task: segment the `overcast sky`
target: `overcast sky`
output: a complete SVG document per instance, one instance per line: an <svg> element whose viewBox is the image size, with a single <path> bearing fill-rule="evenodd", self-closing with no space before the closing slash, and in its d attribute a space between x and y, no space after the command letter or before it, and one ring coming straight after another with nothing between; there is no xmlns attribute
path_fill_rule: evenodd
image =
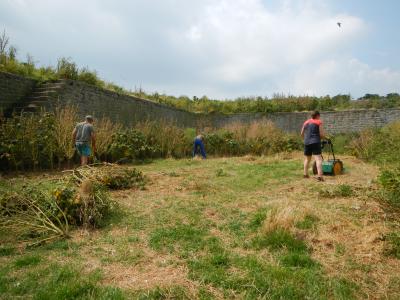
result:
<svg viewBox="0 0 400 300"><path fill-rule="evenodd" d="M354 98L369 93L386 94L392 92L400 92L400 1L394 0L158 0L0 0L0 30L4 28L19 51L20 59L25 59L27 53L31 54L39 65L56 64L58 57L71 57L81 67L85 66L97 70L100 77L130 89L141 86L145 91L200 97L204 95L214 98L233 98L241 96L270 96L274 93L319 95L351 94ZM336 22L342 22L341 29Z"/></svg>

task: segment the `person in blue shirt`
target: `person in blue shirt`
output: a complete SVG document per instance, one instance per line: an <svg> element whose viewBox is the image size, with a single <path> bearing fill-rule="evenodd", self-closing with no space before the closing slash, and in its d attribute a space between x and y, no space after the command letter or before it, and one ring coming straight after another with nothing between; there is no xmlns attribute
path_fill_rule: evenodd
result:
<svg viewBox="0 0 400 300"><path fill-rule="evenodd" d="M206 159L206 154L203 140L203 136L201 135L197 135L194 141L193 153L192 157L194 158L200 149L200 152L202 156L203 159Z"/></svg>

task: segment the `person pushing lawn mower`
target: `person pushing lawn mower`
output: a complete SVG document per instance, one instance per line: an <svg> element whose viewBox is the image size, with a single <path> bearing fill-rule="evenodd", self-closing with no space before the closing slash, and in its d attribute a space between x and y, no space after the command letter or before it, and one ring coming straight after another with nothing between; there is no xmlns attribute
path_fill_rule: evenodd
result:
<svg viewBox="0 0 400 300"><path fill-rule="evenodd" d="M312 156L313 156L316 162L317 174L317 181L324 181L323 175L322 164L322 154L321 139L325 138L325 134L322 126L322 122L320 119L320 114L318 111L314 111L311 116L311 118L304 122L301 132L301 135L304 139L304 156L305 154L304 163L304 178L309 178L308 171Z"/></svg>

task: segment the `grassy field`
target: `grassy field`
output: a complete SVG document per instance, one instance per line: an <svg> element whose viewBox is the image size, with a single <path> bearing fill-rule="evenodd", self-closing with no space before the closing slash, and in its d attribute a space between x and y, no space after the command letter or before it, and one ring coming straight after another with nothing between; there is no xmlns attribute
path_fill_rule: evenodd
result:
<svg viewBox="0 0 400 300"><path fill-rule="evenodd" d="M137 167L149 178L145 189L112 192L120 207L106 227L95 231L76 230L70 239L32 248L22 248L12 242L12 233L1 231L0 264L0 298L51 299L285 299L400 299L400 245L391 244L387 237L399 230L398 216L392 214L374 199L377 168L350 157L345 157L346 175L328 178L324 183L302 178L301 154L285 154L272 157L250 157L201 160L162 160ZM28 181L49 181L58 174L8 179L17 184Z"/></svg>

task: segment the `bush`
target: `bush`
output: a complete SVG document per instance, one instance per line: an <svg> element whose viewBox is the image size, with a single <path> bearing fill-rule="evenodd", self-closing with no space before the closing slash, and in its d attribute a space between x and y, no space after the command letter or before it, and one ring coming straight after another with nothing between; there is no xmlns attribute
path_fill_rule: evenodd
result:
<svg viewBox="0 0 400 300"><path fill-rule="evenodd" d="M153 147L149 146L146 142L146 138L143 133L135 129L131 129L129 130L124 130L113 134L111 143L108 150L109 155L111 156L113 161L117 161L123 159L139 159L152 158L156 151Z"/></svg>
<svg viewBox="0 0 400 300"><path fill-rule="evenodd" d="M52 168L57 151L56 147L57 143L55 136L54 126L55 122L54 115L47 113L42 113L38 115L31 114L16 116L10 119L4 119L0 124L0 169L12 169L19 170L45 168Z"/></svg>
<svg viewBox="0 0 400 300"><path fill-rule="evenodd" d="M396 207L400 208L400 168L398 165L397 167L387 168L381 171L381 173L379 176L379 182L381 186L382 192L384 199L388 201L392 205Z"/></svg>
<svg viewBox="0 0 400 300"><path fill-rule="evenodd" d="M397 161L397 156L400 151L400 122L394 122L380 129L370 129L362 131L359 136L351 143L350 147L354 155L362 159L380 164L392 164Z"/></svg>

